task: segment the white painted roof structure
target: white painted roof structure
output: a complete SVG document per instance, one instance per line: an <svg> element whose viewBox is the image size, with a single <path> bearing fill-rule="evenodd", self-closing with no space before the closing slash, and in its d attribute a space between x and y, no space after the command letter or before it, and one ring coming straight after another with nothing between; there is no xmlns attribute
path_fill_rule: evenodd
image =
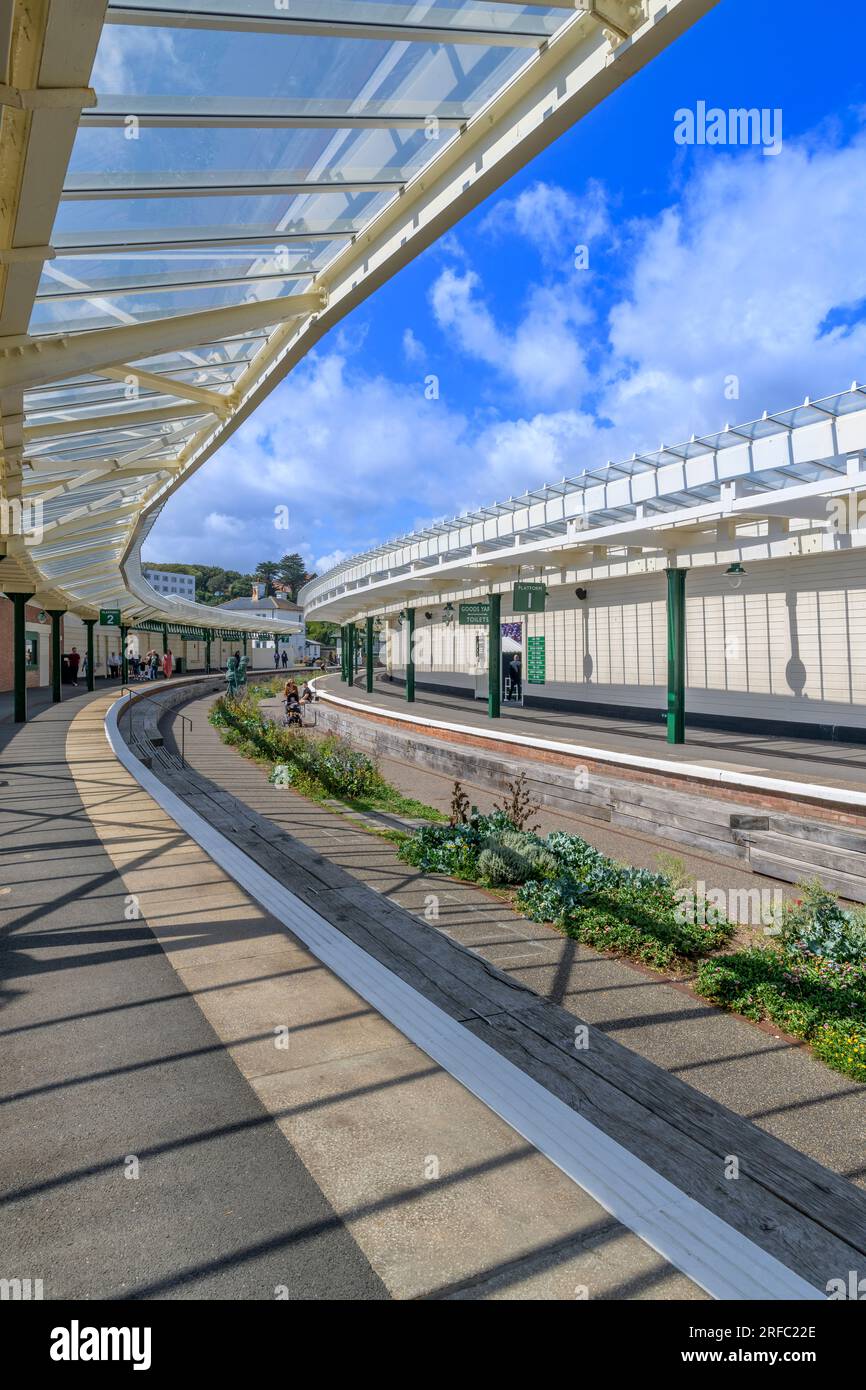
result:
<svg viewBox="0 0 866 1390"><path fill-rule="evenodd" d="M21 509L19 531L8 523L0 540L0 587L93 617L101 607L121 607L125 619L218 624L215 610L154 591L140 572L140 546L170 493L209 457L337 321L706 12L716 0L590 0L580 9L563 0L256 0L0 0L0 442L4 498ZM255 619L236 616L237 628L254 630ZM28 507L42 505L41 534Z"/></svg>
<svg viewBox="0 0 866 1390"><path fill-rule="evenodd" d="M866 530L858 529L857 492L866 488L866 387L855 384L848 390L706 436L585 472L405 536L347 560L305 586L298 595L308 618L350 621L363 615L383 613L403 603L446 600L506 587L518 576L564 582L571 576L628 574L638 564L645 573L666 567L733 563L866 544Z"/></svg>

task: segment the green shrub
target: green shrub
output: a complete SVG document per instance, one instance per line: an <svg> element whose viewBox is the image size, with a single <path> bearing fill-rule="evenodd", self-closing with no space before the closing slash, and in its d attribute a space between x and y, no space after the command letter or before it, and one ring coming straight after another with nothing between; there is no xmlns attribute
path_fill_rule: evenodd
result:
<svg viewBox="0 0 866 1390"><path fill-rule="evenodd" d="M677 885L667 876L616 863L578 837L555 831L544 838L527 831L518 831L501 811L485 817L475 812L466 823L444 827L426 826L402 844L399 857L419 868L499 885L517 884L516 905L532 920L553 923L570 934L667 969L678 959L698 957L724 943L732 931L728 923L690 923L683 919Z"/></svg>
<svg viewBox="0 0 866 1390"><path fill-rule="evenodd" d="M810 1044L817 1055L833 1068L860 1081L866 1081L866 967L818 958L810 960L781 946L754 947L704 962L699 968L696 983L697 992L714 1003L756 1021L769 1020L792 1035Z"/></svg>
<svg viewBox="0 0 866 1390"><path fill-rule="evenodd" d="M222 731L224 740L255 757L293 768L292 786L299 787L298 772L305 773L307 786L352 800L379 795L387 787L372 760L352 747L346 740L334 735L317 740L301 729L288 728L262 719L253 697L245 693L238 699L230 702L223 697L216 701L209 720Z"/></svg>
<svg viewBox="0 0 866 1390"><path fill-rule="evenodd" d="M782 942L789 953L805 958L820 958L840 966L847 964L857 965L866 962L866 920L863 909L847 910L842 908L833 894L816 878L798 886L804 896L794 904L787 904L782 922Z"/></svg>
<svg viewBox="0 0 866 1390"><path fill-rule="evenodd" d="M514 849L494 841L482 850L477 860L476 869L479 879L493 885L517 884L525 881L530 875L531 867L527 858Z"/></svg>

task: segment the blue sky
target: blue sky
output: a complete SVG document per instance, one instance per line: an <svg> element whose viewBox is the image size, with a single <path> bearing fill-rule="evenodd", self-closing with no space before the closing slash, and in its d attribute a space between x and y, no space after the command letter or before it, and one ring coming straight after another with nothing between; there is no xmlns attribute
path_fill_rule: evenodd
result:
<svg viewBox="0 0 866 1390"><path fill-rule="evenodd" d="M239 569L296 549L318 570L420 524L621 457L824 395L866 378L866 262L862 221L866 204L866 8L850 4L830 22L816 22L814 3L795 0L722 0L715 10L346 320L167 505L144 549L149 561L223 563ZM783 141L778 155L742 146L680 146L674 140L676 110L707 106L781 109ZM289 507L290 530L274 529L275 508ZM577 245L588 247L589 267L575 268ZM438 398L429 400L424 381L438 378Z"/></svg>

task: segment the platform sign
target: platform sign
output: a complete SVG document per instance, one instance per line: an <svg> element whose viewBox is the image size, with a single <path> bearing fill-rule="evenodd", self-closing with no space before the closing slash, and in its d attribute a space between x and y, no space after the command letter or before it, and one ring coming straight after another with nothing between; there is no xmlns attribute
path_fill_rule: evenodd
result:
<svg viewBox="0 0 866 1390"><path fill-rule="evenodd" d="M545 683L546 677L545 652L545 637L527 637L527 677L529 683Z"/></svg>
<svg viewBox="0 0 866 1390"><path fill-rule="evenodd" d="M516 613L532 613L544 611L547 592L547 586L542 582L519 582L514 585L512 600L512 611Z"/></svg>
<svg viewBox="0 0 866 1390"><path fill-rule="evenodd" d="M121 627L121 610L117 609L100 609L99 622L102 627Z"/></svg>
<svg viewBox="0 0 866 1390"><path fill-rule="evenodd" d="M479 602L462 602L459 606L459 625L488 625L490 620L490 606L486 600Z"/></svg>

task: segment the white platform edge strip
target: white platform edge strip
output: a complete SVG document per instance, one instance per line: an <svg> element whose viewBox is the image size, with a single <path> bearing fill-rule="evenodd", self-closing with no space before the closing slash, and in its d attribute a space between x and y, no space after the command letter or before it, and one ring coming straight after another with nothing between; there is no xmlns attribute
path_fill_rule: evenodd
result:
<svg viewBox="0 0 866 1390"><path fill-rule="evenodd" d="M287 889L175 795L135 757L118 731L118 714L125 703L121 698L110 707L105 718L105 733L113 753L144 790L227 874L295 935L327 967L417 1046L596 1200L602 1207L715 1299L740 1301L823 1300L826 1295L618 1144L370 956Z"/></svg>
<svg viewBox="0 0 866 1390"><path fill-rule="evenodd" d="M713 781L721 784L778 792L825 801L847 808L854 806L866 807L866 793L844 788L834 788L819 784L801 783L736 771L729 771L705 765L651 758L588 746L543 739L480 726L441 721L377 706L359 703L319 688L314 680L312 686L320 700L344 707L360 714L371 714L409 723L422 724L428 727L513 744L516 750L527 746L618 765Z"/></svg>

